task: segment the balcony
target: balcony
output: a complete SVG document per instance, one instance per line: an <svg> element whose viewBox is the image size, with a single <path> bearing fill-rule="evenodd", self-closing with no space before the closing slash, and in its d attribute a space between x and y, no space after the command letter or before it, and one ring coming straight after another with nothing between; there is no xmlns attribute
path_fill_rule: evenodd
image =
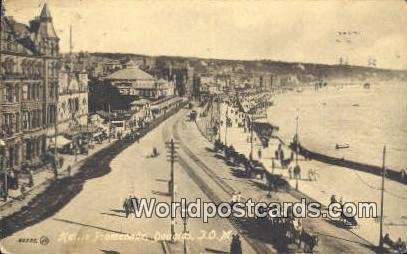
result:
<svg viewBox="0 0 407 254"><path fill-rule="evenodd" d="M3 73L2 79L5 80L11 79L16 80L14 79L23 80L42 80L43 78L41 74L32 74L14 73Z"/></svg>
<svg viewBox="0 0 407 254"><path fill-rule="evenodd" d="M0 139L4 140L5 141L10 140L17 137L22 134L21 130L17 131L15 131L15 129L8 126L3 126L5 125L1 126Z"/></svg>

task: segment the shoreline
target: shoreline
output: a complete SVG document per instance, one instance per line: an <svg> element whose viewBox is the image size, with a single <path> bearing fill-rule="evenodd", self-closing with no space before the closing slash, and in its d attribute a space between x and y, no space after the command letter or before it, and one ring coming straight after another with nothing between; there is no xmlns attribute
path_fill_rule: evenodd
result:
<svg viewBox="0 0 407 254"><path fill-rule="evenodd" d="M360 171L369 173L380 176L382 175L383 168L381 167L359 162L341 158L338 158L321 153L310 150L299 144L299 154L307 158L311 159L332 165L338 166ZM407 184L406 177L405 175L403 180L401 172L396 170L392 169L386 167L386 177L391 180L396 181L403 184ZM296 151L293 143L290 143L289 147L292 151Z"/></svg>
<svg viewBox="0 0 407 254"><path fill-rule="evenodd" d="M313 150L308 147L300 144L299 149L299 154L307 158L313 159L320 162L332 165L348 168L350 169L369 173L374 175L381 176L383 169L381 164L376 163L372 163L371 160L359 160L356 158L350 158L340 157L326 151L317 150ZM406 168L400 167L395 168L393 164L394 167L386 166L386 176L387 178L402 184L407 184ZM270 138L278 139L282 144L287 146L291 150L295 153L295 148L291 141L292 140L286 140L280 135L277 133ZM273 99L282 96L279 94L274 94ZM295 94L297 93L290 91L283 93L286 95L290 93ZM266 122L274 122L271 116ZM312 92L312 88L308 88L303 90ZM278 126L282 129L284 129L284 126ZM358 86L354 86L355 88L360 87ZM267 108L268 112L270 107Z"/></svg>

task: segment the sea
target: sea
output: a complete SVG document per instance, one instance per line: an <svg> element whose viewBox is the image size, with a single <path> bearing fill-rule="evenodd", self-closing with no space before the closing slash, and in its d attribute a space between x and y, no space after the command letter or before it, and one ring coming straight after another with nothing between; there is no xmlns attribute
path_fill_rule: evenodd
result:
<svg viewBox="0 0 407 254"><path fill-rule="evenodd" d="M309 88L273 95L274 105L268 109L268 121L280 127L277 135L283 139L290 142L298 129L299 142L310 150L332 156L351 160L372 165L381 166L383 162L383 149L386 145L385 166L395 170L407 169L407 83L395 82L384 82L380 83L370 83L370 89L364 88L363 84L327 86L320 89ZM336 144L341 145L347 144L350 148L336 149Z"/></svg>

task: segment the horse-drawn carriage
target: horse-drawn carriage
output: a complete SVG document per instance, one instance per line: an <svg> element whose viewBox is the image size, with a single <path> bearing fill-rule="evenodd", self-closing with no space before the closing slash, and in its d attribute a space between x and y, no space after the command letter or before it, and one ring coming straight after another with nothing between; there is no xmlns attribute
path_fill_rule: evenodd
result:
<svg viewBox="0 0 407 254"><path fill-rule="evenodd" d="M401 238L398 238L397 242L391 239L389 234L387 232L383 238L383 242L388 246L393 249L397 251L397 253L406 253L407 251L406 243L404 240L403 242Z"/></svg>
<svg viewBox="0 0 407 254"><path fill-rule="evenodd" d="M218 139L216 140L215 141L214 146L214 150L215 152L222 151L227 147Z"/></svg>
<svg viewBox="0 0 407 254"><path fill-rule="evenodd" d="M294 246L294 248L303 248L305 252L309 253L310 252L312 253L314 249L318 244L319 240L318 235L309 232L303 227L302 218L295 218L292 214L292 212L288 212L287 217L281 216L271 217L269 216L257 218L258 227L262 227L265 231L272 232L272 236L274 241L280 244L284 244L286 247L290 246Z"/></svg>
<svg viewBox="0 0 407 254"><path fill-rule="evenodd" d="M224 153L225 157L226 160L234 162L236 157L237 157L238 153L234 148L233 146L229 146L224 149Z"/></svg>
<svg viewBox="0 0 407 254"><path fill-rule="evenodd" d="M246 174L248 177L255 177L260 176L261 179L263 179L265 175L266 170L264 166L260 161L254 160L248 160L248 163L245 164L245 168Z"/></svg>
<svg viewBox="0 0 407 254"><path fill-rule="evenodd" d="M191 121L195 121L197 116L197 112L194 110L192 110L189 115L190 122Z"/></svg>
<svg viewBox="0 0 407 254"><path fill-rule="evenodd" d="M46 165L59 168L63 166L64 160L65 159L61 156L57 156L59 157L55 158L55 152L54 154L55 149L54 148L50 148L49 150L40 156L40 158L44 165Z"/></svg>
<svg viewBox="0 0 407 254"><path fill-rule="evenodd" d="M225 161L226 160L231 162L237 166L243 165L245 169L245 175L248 177L255 177L260 176L261 179L263 179L265 174L266 170L264 166L260 161L248 159L245 155L236 151L233 146L229 146L229 147L223 144L220 140L216 140L214 144L214 150L215 152L222 151L224 152Z"/></svg>
<svg viewBox="0 0 407 254"><path fill-rule="evenodd" d="M338 207L337 208L335 207L334 206L333 211L340 214L339 219L339 220L344 226L349 227L357 227L358 225L355 215L351 215L346 213L346 207L345 209L342 205ZM336 199L335 195L332 195L330 203L331 203L331 206L334 203L338 204L338 203L336 200ZM342 204L342 201L338 202L341 204Z"/></svg>
<svg viewBox="0 0 407 254"><path fill-rule="evenodd" d="M127 219L128 217L131 213L135 213L135 206L138 206L138 201L136 197L132 197L130 196L124 200L123 204L123 208L125 212L126 216Z"/></svg>

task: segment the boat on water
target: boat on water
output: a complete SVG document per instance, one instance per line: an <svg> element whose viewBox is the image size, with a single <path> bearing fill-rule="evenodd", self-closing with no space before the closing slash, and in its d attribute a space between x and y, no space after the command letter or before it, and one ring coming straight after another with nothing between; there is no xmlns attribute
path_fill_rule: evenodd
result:
<svg viewBox="0 0 407 254"><path fill-rule="evenodd" d="M345 149L350 147L349 144L336 144L335 148L338 149Z"/></svg>

